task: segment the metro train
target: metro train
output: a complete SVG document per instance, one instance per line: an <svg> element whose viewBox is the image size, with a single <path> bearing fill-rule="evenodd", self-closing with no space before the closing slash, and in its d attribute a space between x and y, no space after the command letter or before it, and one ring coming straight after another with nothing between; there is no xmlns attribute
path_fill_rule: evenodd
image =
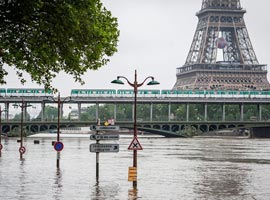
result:
<svg viewBox="0 0 270 200"><path fill-rule="evenodd" d="M248 91L248 90L244 91L230 90L224 91L226 90L165 90L156 90L158 89L150 90L146 90L138 90L137 97L162 98L222 98L262 98L260 99L270 98L270 91L260 91L252 90ZM70 93L71 97L118 97L134 97L133 89L121 89L117 90L113 89L72 89ZM6 88L0 88L0 96L15 97L31 96L35 97L46 96L53 96L53 93L44 89L36 88L10 88L4 89Z"/></svg>
<svg viewBox="0 0 270 200"><path fill-rule="evenodd" d="M50 90L46 91L45 89L37 88L10 88L4 89L6 88L0 88L0 96L5 97L3 96L11 97L15 97L32 96L38 96L36 97L45 96L53 96L52 90L51 92Z"/></svg>
<svg viewBox="0 0 270 200"><path fill-rule="evenodd" d="M248 90L244 91L230 90L227 91L223 90L138 90L137 97L141 97L172 98L178 97L181 98L186 98L190 97L199 98L270 98L270 91L258 91L252 90L248 91ZM129 90L122 89L116 90L108 89L110 90L102 89L103 90L97 89L71 89L71 97L133 97L134 95L133 90L127 89Z"/></svg>

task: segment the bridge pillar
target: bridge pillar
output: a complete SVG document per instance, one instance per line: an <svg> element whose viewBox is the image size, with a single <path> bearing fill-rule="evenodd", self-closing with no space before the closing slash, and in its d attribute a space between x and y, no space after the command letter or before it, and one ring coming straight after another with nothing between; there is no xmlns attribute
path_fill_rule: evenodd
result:
<svg viewBox="0 0 270 200"><path fill-rule="evenodd" d="M226 121L226 112L225 109L226 111L225 103L223 103L222 106L222 121Z"/></svg>
<svg viewBox="0 0 270 200"><path fill-rule="evenodd" d="M9 104L7 101L5 104L5 110L6 110L5 114L5 118L8 122L9 118Z"/></svg>
<svg viewBox="0 0 270 200"><path fill-rule="evenodd" d="M262 119L262 105L261 104L257 104L258 114L258 120L261 121Z"/></svg>
<svg viewBox="0 0 270 200"><path fill-rule="evenodd" d="M79 103L81 102L77 103L78 111L78 118L80 121L81 117L81 103Z"/></svg>
<svg viewBox="0 0 270 200"><path fill-rule="evenodd" d="M168 106L168 121L171 121L171 101Z"/></svg>
<svg viewBox="0 0 270 200"><path fill-rule="evenodd" d="M244 119L244 106L242 102L240 105L240 121L243 121Z"/></svg>
<svg viewBox="0 0 270 200"><path fill-rule="evenodd" d="M153 103L151 103L150 106L150 120L152 123L153 119Z"/></svg>
<svg viewBox="0 0 270 200"><path fill-rule="evenodd" d="M207 112L207 108L208 106L206 102L204 105L204 121L207 121L208 113Z"/></svg>
<svg viewBox="0 0 270 200"><path fill-rule="evenodd" d="M96 122L99 118L99 103L96 103Z"/></svg>
<svg viewBox="0 0 270 200"><path fill-rule="evenodd" d="M115 102L114 105L114 117L113 115L114 119L115 120L116 120L117 114L117 107Z"/></svg>
<svg viewBox="0 0 270 200"><path fill-rule="evenodd" d="M188 123L189 119L189 103L186 103L186 120Z"/></svg>
<svg viewBox="0 0 270 200"><path fill-rule="evenodd" d="M270 127L268 126L266 127L252 127L250 130L250 137L253 138L270 138Z"/></svg>
<svg viewBox="0 0 270 200"><path fill-rule="evenodd" d="M41 102L41 121L44 121L45 113L45 102ZM39 129L40 131L40 126Z"/></svg>

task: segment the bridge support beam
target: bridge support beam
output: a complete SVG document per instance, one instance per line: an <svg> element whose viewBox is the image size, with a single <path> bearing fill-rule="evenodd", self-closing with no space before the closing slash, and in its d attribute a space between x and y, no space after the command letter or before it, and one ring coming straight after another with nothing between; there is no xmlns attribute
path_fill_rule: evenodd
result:
<svg viewBox="0 0 270 200"><path fill-rule="evenodd" d="M226 110L225 103L223 103L222 106L222 121L226 121Z"/></svg>
<svg viewBox="0 0 270 200"><path fill-rule="evenodd" d="M41 102L41 121L44 121L45 115L45 102Z"/></svg>
<svg viewBox="0 0 270 200"><path fill-rule="evenodd" d="M78 118L80 121L81 117L81 103L79 102L77 106L78 106Z"/></svg>
<svg viewBox="0 0 270 200"><path fill-rule="evenodd" d="M186 120L188 123L189 119L189 103L186 103Z"/></svg>
<svg viewBox="0 0 270 200"><path fill-rule="evenodd" d="M96 103L96 122L99 118L99 103Z"/></svg>
<svg viewBox="0 0 270 200"><path fill-rule="evenodd" d="M5 110L6 110L5 114L5 118L8 122L9 118L9 104L7 101L5 104Z"/></svg>
<svg viewBox="0 0 270 200"><path fill-rule="evenodd" d="M240 104L240 121L244 121L244 105L242 104Z"/></svg>
<svg viewBox="0 0 270 200"><path fill-rule="evenodd" d="M250 137L253 138L270 138L270 128L269 126L267 127L254 127L250 129Z"/></svg>
<svg viewBox="0 0 270 200"><path fill-rule="evenodd" d="M151 103L150 106L150 120L152 123L153 119L153 103Z"/></svg>
<svg viewBox="0 0 270 200"><path fill-rule="evenodd" d="M168 121L171 121L171 103L169 103L168 108Z"/></svg>
<svg viewBox="0 0 270 200"><path fill-rule="evenodd" d="M258 116L260 122L262 119L262 106L263 105L259 104L257 106L258 112ZM258 119L257 118L257 120L258 120Z"/></svg>
<svg viewBox="0 0 270 200"><path fill-rule="evenodd" d="M207 109L208 111L208 106L206 102L204 105L204 121L207 121L208 116Z"/></svg>

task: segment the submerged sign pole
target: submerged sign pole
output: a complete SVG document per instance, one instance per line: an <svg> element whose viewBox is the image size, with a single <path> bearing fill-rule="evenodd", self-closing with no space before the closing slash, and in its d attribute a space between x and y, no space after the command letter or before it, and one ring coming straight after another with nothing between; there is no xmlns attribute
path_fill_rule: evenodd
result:
<svg viewBox="0 0 270 200"><path fill-rule="evenodd" d="M96 154L96 181L100 180L99 179L99 151L97 151ZM97 125L100 126L100 119L97 120ZM99 144L99 140L96 140L96 144L98 145ZM96 134L97 135L99 135L99 131L97 129Z"/></svg>
<svg viewBox="0 0 270 200"><path fill-rule="evenodd" d="M119 140L119 135L113 134L100 134L100 131L106 131L115 130L119 130L119 127L115 126L100 126L100 119L98 119L97 122L97 126L93 126L93 129L91 129L96 131L96 134L94 134L90 135L90 140L96 140L96 143L90 144L89 148L90 152L95 153L96 153L96 181L100 180L99 179L99 154L102 153L115 153L119 152L119 144L112 144L104 143L100 143L100 140Z"/></svg>

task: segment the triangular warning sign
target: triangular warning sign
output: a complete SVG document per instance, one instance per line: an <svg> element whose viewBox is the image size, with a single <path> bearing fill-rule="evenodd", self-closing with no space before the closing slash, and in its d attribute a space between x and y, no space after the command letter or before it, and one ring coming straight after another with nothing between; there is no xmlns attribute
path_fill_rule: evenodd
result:
<svg viewBox="0 0 270 200"><path fill-rule="evenodd" d="M128 148L128 150L142 150L143 149L140 143L139 142L137 137L134 137L132 142L131 143Z"/></svg>

